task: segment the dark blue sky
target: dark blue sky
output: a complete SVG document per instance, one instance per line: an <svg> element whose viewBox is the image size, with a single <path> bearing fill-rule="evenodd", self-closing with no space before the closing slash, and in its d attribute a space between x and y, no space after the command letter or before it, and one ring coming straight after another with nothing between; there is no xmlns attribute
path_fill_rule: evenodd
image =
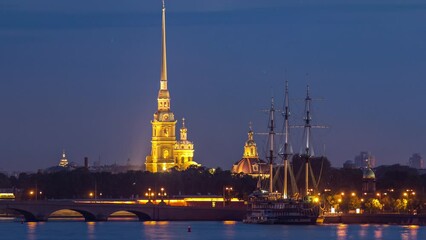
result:
<svg viewBox="0 0 426 240"><path fill-rule="evenodd" d="M314 131L317 154L321 154L325 143L326 154L334 166L338 166L363 150L370 151L376 156L378 164L406 163L413 152L426 153L426 109L424 102L426 83L426 4L414 1L320 1L281 1L235 0L197 1L181 0L167 2L167 22L169 85L172 98L172 108L177 118L186 117L190 138L195 144L195 160L205 166L229 169L233 163L241 158L249 121L253 122L254 131L266 131L267 115L260 110L268 107L271 95L282 107L284 80L289 80L292 102L293 124L300 124L306 83L310 83L313 97L325 99L314 103L314 122L329 125L330 129ZM81 164L85 155L93 162L100 156L103 164L125 164L129 157L133 164L142 164L150 150L151 120L156 108L156 99L159 86L161 45L161 1L130 1L79 0L66 3L51 0L37 1L2 0L0 8L0 170L34 170L58 164L61 151L65 148L71 161ZM293 131L294 150L299 150L301 132ZM257 135L259 151L264 152L264 140Z"/></svg>

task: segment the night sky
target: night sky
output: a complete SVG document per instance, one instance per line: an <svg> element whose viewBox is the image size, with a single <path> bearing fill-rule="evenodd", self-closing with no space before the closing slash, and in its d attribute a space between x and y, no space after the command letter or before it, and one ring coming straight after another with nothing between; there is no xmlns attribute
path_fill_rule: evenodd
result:
<svg viewBox="0 0 426 240"><path fill-rule="evenodd" d="M205 166L229 169L242 155L250 120L256 132L266 132L268 116L262 110L269 107L270 99L274 95L277 108L282 108L285 80L289 81L292 116L292 124L301 125L305 87L309 83L314 100L313 123L329 125L329 129L313 131L317 155L326 154L334 166L341 167L344 161L352 159L361 151L369 151L376 157L378 165L399 163L406 164L411 154L417 152L426 155L426 108L424 104L426 84L426 5L422 1L360 0L337 1L227 0L174 0L166 2L167 16L168 78L173 110L180 126L182 117L186 118L189 139L195 143L195 160ZM150 151L151 120L156 109L160 77L161 49L161 0L82 0L70 1L38 0L1 0L0 5L0 171L34 171L58 164L62 149L66 150L69 160L81 165L86 155L92 163L100 158L102 164L126 164L128 157L134 165L143 164ZM294 129L291 136L294 150L300 150L302 132ZM255 137L261 156L266 151L265 140L261 135Z"/></svg>

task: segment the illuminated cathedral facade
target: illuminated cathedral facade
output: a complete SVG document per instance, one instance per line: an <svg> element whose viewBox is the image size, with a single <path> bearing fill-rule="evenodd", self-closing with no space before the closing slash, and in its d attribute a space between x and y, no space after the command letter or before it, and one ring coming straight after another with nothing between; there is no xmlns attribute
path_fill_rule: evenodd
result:
<svg viewBox="0 0 426 240"><path fill-rule="evenodd" d="M194 151L194 144L186 138L188 131L185 125L185 119L182 119L182 126L180 129L180 139L176 140L176 122L175 117L171 109L171 104L170 93L167 84L167 70L166 37L165 4L163 0L162 15L162 60L161 71L160 88L157 100L157 110L154 114L154 118L151 122L152 127L151 154L146 157L145 167L147 171L154 172L165 172L172 168L176 168L179 170L184 170L192 165L200 165L193 161Z"/></svg>
<svg viewBox="0 0 426 240"><path fill-rule="evenodd" d="M254 133L250 127L248 134L248 138L244 146L244 150L243 154L242 159L235 163L232 167L231 172L235 174L246 174L250 175L254 177L261 176L268 176L269 172L269 168L265 161L264 161L259 158L256 144L254 140Z"/></svg>

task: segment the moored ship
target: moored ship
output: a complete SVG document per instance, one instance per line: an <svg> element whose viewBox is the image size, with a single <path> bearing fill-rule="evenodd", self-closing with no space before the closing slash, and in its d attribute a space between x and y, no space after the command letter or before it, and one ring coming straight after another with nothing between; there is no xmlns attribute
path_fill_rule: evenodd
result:
<svg viewBox="0 0 426 240"><path fill-rule="evenodd" d="M275 134L274 127L274 115L275 111L274 107L273 100L269 111L270 115L269 126L269 171L269 191L263 190L260 185L260 177L258 187L249 197L247 213L246 217L243 221L244 223L261 224L316 224L322 222L322 214L321 201L319 195L314 195L309 188L309 172L312 172L309 159L313 156L310 139L311 134L310 131L313 126L311 125L310 104L312 100L309 95L309 86L307 89L307 95L305 99L305 105L304 130L305 140L303 152L301 155L305 160L305 190L303 194L299 194L296 189L294 176L292 168L289 163L289 159L292 154L291 147L289 143L289 108L288 85L286 83L284 118L284 131L285 140L281 153L277 153L283 158L284 179L282 192L274 191L273 177L274 175L274 138ZM289 197L288 190L288 175L290 175L294 192L292 197ZM313 182L316 182L313 177Z"/></svg>
<svg viewBox="0 0 426 240"><path fill-rule="evenodd" d="M316 224L320 219L320 213L321 211L319 202L314 199L292 199L274 198L268 191L259 195L255 194L250 197L247 215L243 223L272 224Z"/></svg>

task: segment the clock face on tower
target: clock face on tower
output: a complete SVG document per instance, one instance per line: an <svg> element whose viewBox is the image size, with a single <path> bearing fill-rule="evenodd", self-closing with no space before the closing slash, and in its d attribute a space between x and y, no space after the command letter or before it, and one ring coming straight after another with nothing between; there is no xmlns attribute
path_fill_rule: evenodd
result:
<svg viewBox="0 0 426 240"><path fill-rule="evenodd" d="M163 116L163 120L167 121L169 118L168 114L164 114Z"/></svg>

